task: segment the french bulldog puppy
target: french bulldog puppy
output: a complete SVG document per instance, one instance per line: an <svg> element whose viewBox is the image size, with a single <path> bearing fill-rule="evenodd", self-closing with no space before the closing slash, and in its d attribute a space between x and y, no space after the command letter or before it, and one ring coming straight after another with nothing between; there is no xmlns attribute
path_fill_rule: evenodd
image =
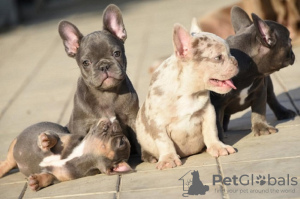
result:
<svg viewBox="0 0 300 199"><path fill-rule="evenodd" d="M295 116L294 112L283 107L278 101L274 93L271 79L269 75L276 71L293 64L295 59L295 56L292 49L291 41L289 32L287 28L275 22L261 19L256 15L252 14L253 23L245 11L238 7L233 7L231 14L231 20L236 34L227 38L231 53L238 60L239 72L232 80L237 89L232 91L225 95L221 95L211 91L211 100L216 110L218 131L219 131L219 137L222 141L223 135L223 130L227 130L228 125L231 115L237 112L244 110L251 106L252 113L251 118L253 135L257 136L275 133L276 129L268 124L266 120L266 103L268 103L278 119L287 119Z"/></svg>
<svg viewBox="0 0 300 199"><path fill-rule="evenodd" d="M204 31L213 33L223 38L227 38L229 36L234 34L233 28L231 24L231 10L234 5L238 6L246 11L247 14L255 13L259 16L264 20L270 20L275 21L287 27L291 34L290 36L292 39L292 43L298 45L300 40L300 28L298 24L300 23L300 5L299 0L240 0L231 5L219 8L205 15L198 18L198 23L201 29Z"/></svg>
<svg viewBox="0 0 300 199"><path fill-rule="evenodd" d="M103 29L100 31L96 31L84 36L81 33L77 27L71 23L66 21L59 22L59 33L62 39L67 54L75 59L81 71L81 75L78 80L77 89L75 94L73 111L67 126L71 134L85 135L89 132L91 127L102 117L115 118L119 120L124 132L130 141L134 151L139 151L139 147L137 143L135 132L135 120L139 107L137 94L133 86L126 73L127 63L125 54L124 43L127 36L120 9L115 5L111 4L104 10L103 17Z"/></svg>
<svg viewBox="0 0 300 199"><path fill-rule="evenodd" d="M142 149L142 160L154 163L158 161L156 168L161 169L176 167L182 164L180 158L201 152L205 146L210 154L215 157L222 155L227 155L235 152L233 147L226 145L219 141L217 134L215 111L209 99L209 90L224 94L229 92L234 86L230 79L238 73L237 61L231 56L227 43L218 36L205 32L194 34L192 37L189 32L179 24L175 24L173 34L173 38L174 54L163 62L155 71L152 77L147 98L138 113L136 123L137 137Z"/></svg>
<svg viewBox="0 0 300 199"><path fill-rule="evenodd" d="M36 191L57 181L66 181L100 173L112 174L120 172L127 172L132 170L130 166L126 163L130 154L130 144L127 138L122 132L119 122L115 119L112 123L107 119L101 119L98 123L94 125L86 136L70 134L66 128L54 123L44 122L33 125L24 130L11 144L6 160L0 164L0 177L13 168L17 166L22 173L28 177L28 184L31 189Z"/></svg>

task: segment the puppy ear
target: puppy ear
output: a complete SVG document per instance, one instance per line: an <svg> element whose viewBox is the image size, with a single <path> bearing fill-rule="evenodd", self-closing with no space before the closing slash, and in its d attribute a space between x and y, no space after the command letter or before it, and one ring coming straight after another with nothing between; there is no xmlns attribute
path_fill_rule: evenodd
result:
<svg viewBox="0 0 300 199"><path fill-rule="evenodd" d="M58 30L61 38L62 38L66 53L71 57L75 57L76 54L80 44L80 42L83 36L80 32L76 26L71 23L67 21L61 21L59 24Z"/></svg>
<svg viewBox="0 0 300 199"><path fill-rule="evenodd" d="M237 6L234 6L231 10L231 19L232 25L234 29L235 33L242 29L243 29L251 25L252 23L248 15L244 10Z"/></svg>
<svg viewBox="0 0 300 199"><path fill-rule="evenodd" d="M200 28L197 23L197 19L194 17L192 20L191 24L190 33L191 34L193 35L194 33L198 33L202 32Z"/></svg>
<svg viewBox="0 0 300 199"><path fill-rule="evenodd" d="M117 37L124 42L126 41L127 35L121 12L119 8L116 5L112 4L111 4L106 7L106 8L103 15L103 29L109 31L109 32Z"/></svg>
<svg viewBox="0 0 300 199"><path fill-rule="evenodd" d="M191 52L191 43L192 37L188 31L182 26L180 24L176 24L174 25L173 38L173 42L175 53L178 58L186 58L190 56Z"/></svg>
<svg viewBox="0 0 300 199"><path fill-rule="evenodd" d="M262 44L268 47L271 47L275 45L277 40L276 39L275 33L271 29L263 20L259 18L256 14L252 13L252 18L258 34L259 38L262 42Z"/></svg>

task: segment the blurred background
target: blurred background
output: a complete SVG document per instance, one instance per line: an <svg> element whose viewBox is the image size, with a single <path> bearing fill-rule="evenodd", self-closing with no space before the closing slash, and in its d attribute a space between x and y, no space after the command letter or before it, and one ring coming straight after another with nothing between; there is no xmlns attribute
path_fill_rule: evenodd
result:
<svg viewBox="0 0 300 199"><path fill-rule="evenodd" d="M241 0L212 11L209 13L198 19L200 25L204 31L212 32L224 38L228 37L233 31L230 24L230 10L233 5L237 5L244 9L249 15L253 12L260 16L261 18L275 21L288 27L291 33L291 37L295 40L299 38L300 20L300 0ZM119 4L128 3L130 1L86 0L87 1L79 0L0 0L0 30L4 31L19 24L30 23L52 18L59 17L76 12L86 12L93 11L103 5L113 2Z"/></svg>

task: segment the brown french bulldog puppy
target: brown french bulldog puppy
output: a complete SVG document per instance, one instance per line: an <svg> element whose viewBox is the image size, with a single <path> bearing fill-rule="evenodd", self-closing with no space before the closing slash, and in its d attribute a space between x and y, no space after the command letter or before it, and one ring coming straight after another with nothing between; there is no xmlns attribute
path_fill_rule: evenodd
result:
<svg viewBox="0 0 300 199"><path fill-rule="evenodd" d="M227 130L228 124L230 119L230 115L250 107L252 111L251 118L253 135L257 136L275 133L276 129L268 124L266 120L266 104L268 103L278 119L287 119L295 116L294 112L283 107L278 101L274 93L271 79L269 75L274 72L294 63L295 57L292 48L290 36L288 29L282 25L275 22L261 19L256 15L252 14L253 23L245 11L238 7L233 7L231 14L231 20L236 34L227 38L231 53L238 60L239 72L232 80L237 89L232 91L225 95L221 95L217 93L211 92L211 100L216 110L218 131L219 131L219 138L223 139L223 130Z"/></svg>
<svg viewBox="0 0 300 199"><path fill-rule="evenodd" d="M107 119L101 119L97 124L92 127L86 136L70 134L66 128L54 123L44 122L33 125L24 130L11 144L6 160L0 164L0 178L13 168L17 166L24 175L28 176L28 184L31 189L36 191L44 187L48 186L56 181L66 181L100 173L112 174L120 172L128 172L132 170L130 166L126 163L130 154L130 144L128 140L124 135L117 120L111 122Z"/></svg>
<svg viewBox="0 0 300 199"><path fill-rule="evenodd" d="M137 143L135 132L135 120L139 107L137 94L133 86L126 73L127 63L125 54L124 43L127 36L120 9L115 5L111 4L104 10L103 17L103 29L100 31L96 31L84 36L81 33L77 27L71 23L66 21L59 22L59 33L63 41L67 54L75 59L81 71L81 75L78 80L77 89L75 94L73 111L67 126L71 134L85 135L89 132L91 127L102 117L106 117L111 119L116 118L119 120L124 133L128 138L135 152L139 152L139 147Z"/></svg>
<svg viewBox="0 0 300 199"><path fill-rule="evenodd" d="M299 45L300 41L300 29L299 25L300 21L300 0L241 0L233 4L235 5L229 5L213 11L199 18L198 19L198 23L201 29L205 31L213 33L225 39L229 36L234 34L234 30L231 24L231 19L230 15L232 7L237 6L241 7L248 14L255 13L259 16L264 20L270 20L275 21L287 27L291 34L292 42L294 44Z"/></svg>
<svg viewBox="0 0 300 199"><path fill-rule="evenodd" d="M237 61L231 55L227 43L219 37L213 34L203 32L191 35L187 30L177 23L174 27L173 38L174 54L162 63L155 71L152 77L147 98L138 113L136 123L137 137L142 149L142 160L150 162L158 162L156 166L159 169L171 168L182 165L180 158L199 153L206 146L209 153L213 156L227 155L235 152L234 148L224 144L218 139L217 134L215 111L209 97L209 90L224 94L229 92L234 86L230 79L238 73Z"/></svg>

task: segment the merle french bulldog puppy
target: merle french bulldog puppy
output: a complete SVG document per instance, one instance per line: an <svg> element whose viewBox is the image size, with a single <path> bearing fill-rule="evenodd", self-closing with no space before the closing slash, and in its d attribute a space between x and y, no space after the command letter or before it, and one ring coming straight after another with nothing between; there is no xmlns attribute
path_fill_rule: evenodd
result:
<svg viewBox="0 0 300 199"><path fill-rule="evenodd" d="M111 174L132 171L131 167L126 163L130 154L130 143L122 131L117 119L112 122L105 118L101 118L90 130L86 136L80 135L70 134L66 128L54 123L44 122L33 125L24 130L12 143L8 152L7 159L0 164L0 178L13 168L17 166L22 173L28 177L28 184L31 189L36 191L51 184L56 181L64 181L71 180L86 176L93 175L99 173Z"/></svg>
<svg viewBox="0 0 300 199"><path fill-rule="evenodd" d="M293 64L295 59L291 43L290 34L287 28L275 22L261 19L256 15L252 14L253 23L245 11L238 7L234 7L231 12L231 19L236 34L226 39L231 50L231 54L237 59L239 67L239 73L232 80L237 89L232 91L225 95L221 95L211 91L211 100L216 110L218 131L221 140L223 137L223 130L227 130L228 124L230 119L230 115L246 109L251 106L252 112L251 118L252 126L252 133L257 136L274 133L277 132L275 128L267 124L266 117L266 103L268 103L278 119L287 119L295 116L294 112L283 107L278 101L274 93L271 79L269 75L274 72Z"/></svg>
<svg viewBox="0 0 300 199"><path fill-rule="evenodd" d="M81 71L81 75L78 80L77 89L75 94L73 111L69 122L67 126L69 130L72 134L85 135L88 133L92 125L96 123L101 117L106 117L112 119L117 118L119 121L134 150L140 150L136 140L135 129L135 120L139 107L137 94L133 86L126 73L127 62L126 59L124 45L127 36L120 9L115 5L111 4L104 10L103 17L103 29L100 31L96 31L84 36L81 33L76 26L69 22L65 21L60 22L59 27L59 33L62 39L67 54L75 59Z"/></svg>
<svg viewBox="0 0 300 199"><path fill-rule="evenodd" d="M179 24L175 24L173 31L173 39L174 53L159 66L152 75L147 97L138 114L136 122L137 137L142 149L142 160L154 163L157 162L156 168L161 170L182 165L180 158L186 157L201 152L206 146L208 153L215 157L236 153L234 148L221 142L218 138L215 111L209 97L209 91L214 91L218 93L225 94L236 88L230 79L238 73L237 61L230 53L228 45L224 40L213 34L205 32L196 33L191 35L184 27Z"/></svg>

